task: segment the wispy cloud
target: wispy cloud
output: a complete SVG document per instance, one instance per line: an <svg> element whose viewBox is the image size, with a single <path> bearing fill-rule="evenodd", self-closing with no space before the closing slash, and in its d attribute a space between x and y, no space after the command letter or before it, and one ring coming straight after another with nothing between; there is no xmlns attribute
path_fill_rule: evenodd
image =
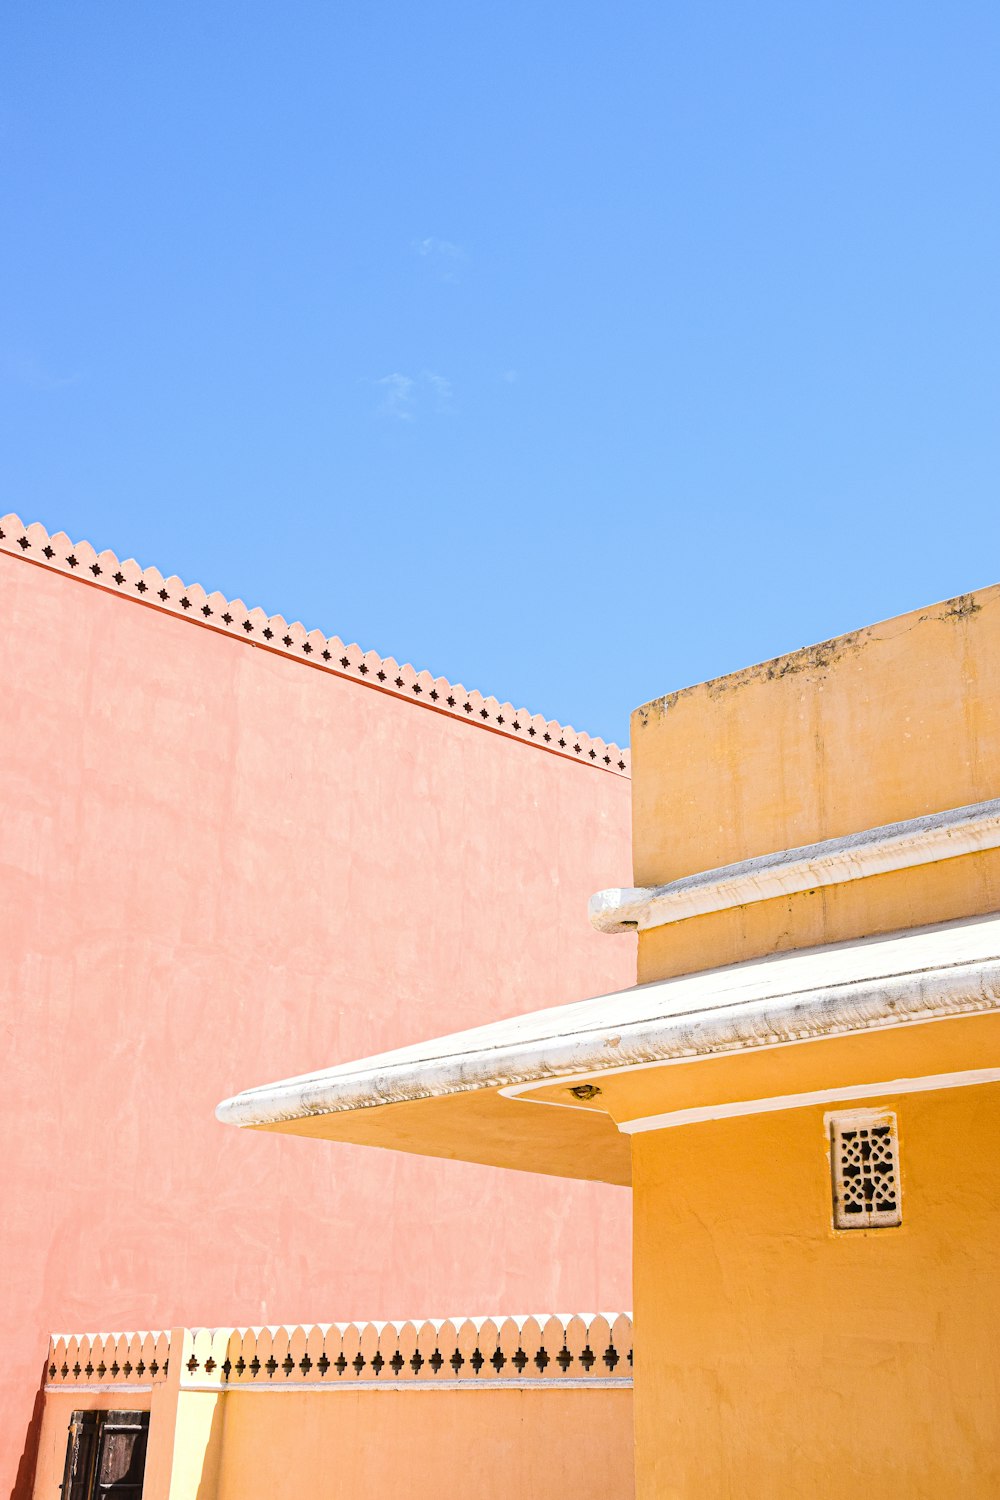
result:
<svg viewBox="0 0 1000 1500"><path fill-rule="evenodd" d="M518 371L514 369L506 369L500 372L500 378L504 383L511 384L516 383L518 376Z"/></svg>
<svg viewBox="0 0 1000 1500"><path fill-rule="evenodd" d="M434 237L428 237L414 243L415 247L420 255L425 257L432 256L453 260L465 258L464 248L454 242Z"/></svg>
<svg viewBox="0 0 1000 1500"><path fill-rule="evenodd" d="M415 419L414 402L414 380L398 371L380 378L376 383L383 389L384 394L380 409L384 415L399 421L411 422Z"/></svg>
<svg viewBox="0 0 1000 1500"><path fill-rule="evenodd" d="M429 412L439 415L452 412L452 382L441 374L425 369L415 377L397 371L379 378L375 383L383 393L379 408L382 415L395 421L413 423L421 413Z"/></svg>
<svg viewBox="0 0 1000 1500"><path fill-rule="evenodd" d="M413 242L413 248L419 256L433 266L441 280L448 282L458 281L461 269L467 257L464 247L452 241L435 237L427 237Z"/></svg>
<svg viewBox="0 0 1000 1500"><path fill-rule="evenodd" d="M450 381L445 377L426 369L421 375L421 380L428 389L435 410L440 413L451 411L452 386Z"/></svg>

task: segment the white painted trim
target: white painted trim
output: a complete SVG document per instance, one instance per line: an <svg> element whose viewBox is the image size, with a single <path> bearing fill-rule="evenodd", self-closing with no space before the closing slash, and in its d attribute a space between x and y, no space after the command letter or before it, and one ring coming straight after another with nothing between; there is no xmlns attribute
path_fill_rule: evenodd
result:
<svg viewBox="0 0 1000 1500"><path fill-rule="evenodd" d="M603 1079L610 1072L621 1073L635 1071L630 1067L603 1071L599 1074L567 1075L563 1077L537 1080L501 1087L497 1091L500 1096L517 1100L530 1091L543 1087L547 1088L555 1085L564 1086L568 1089L581 1082L593 1082L599 1077ZM595 1110L582 1103L572 1104L558 1100L529 1098L522 1101L544 1106L575 1110L587 1113L595 1113ZM599 1106L596 1112L603 1113Z"/></svg>
<svg viewBox="0 0 1000 1500"><path fill-rule="evenodd" d="M632 1387L632 1377L568 1377L548 1378L539 1376L535 1378L485 1379L478 1378L429 1380L417 1378L410 1380L356 1380L349 1382L338 1379L337 1383L301 1381L278 1385L270 1383L181 1384L180 1392L195 1391L229 1394L241 1393L294 1394L299 1392L404 1391L414 1392L498 1390L627 1389Z"/></svg>
<svg viewBox="0 0 1000 1500"><path fill-rule="evenodd" d="M538 1377L532 1378L480 1378L429 1380L425 1379L397 1380L309 1381L275 1383L181 1382L179 1390L217 1394L242 1393L291 1394L307 1391L343 1392L348 1391L418 1391L566 1389L611 1389L632 1387L632 1377ZM62 1383L45 1383L44 1394L133 1395L149 1395L154 1388L152 1384L117 1384L68 1382Z"/></svg>
<svg viewBox="0 0 1000 1500"><path fill-rule="evenodd" d="M149 1394L155 1387L151 1384L121 1384L81 1383L68 1381L61 1383L49 1382L44 1385L45 1395L64 1393L74 1395L80 1393L88 1394L129 1395Z"/></svg>
<svg viewBox="0 0 1000 1500"><path fill-rule="evenodd" d="M694 1107L639 1118L619 1124L619 1131L628 1135L720 1120L857 1100L872 1099L1000 1082L1000 1068L986 1068L919 1077L889 1080L868 1084L859 1084L822 1090Z"/></svg>
<svg viewBox="0 0 1000 1500"><path fill-rule="evenodd" d="M616 888L597 892L588 902L591 925L605 933L650 929L700 915L957 857L1000 846L1000 799L994 799L740 861L651 888Z"/></svg>

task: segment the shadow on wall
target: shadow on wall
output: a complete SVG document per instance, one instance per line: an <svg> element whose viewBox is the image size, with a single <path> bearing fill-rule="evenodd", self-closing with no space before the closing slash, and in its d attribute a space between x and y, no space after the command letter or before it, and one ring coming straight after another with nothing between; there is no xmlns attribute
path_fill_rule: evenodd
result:
<svg viewBox="0 0 1000 1500"><path fill-rule="evenodd" d="M13 1487L10 1493L10 1500L32 1500L33 1483L38 1454L44 1399L44 1392L47 1370L47 1356L42 1362L38 1387L35 1394L31 1415L25 1433L23 1449L18 1465Z"/></svg>
<svg viewBox="0 0 1000 1500"><path fill-rule="evenodd" d="M213 1407L209 1432L204 1442L204 1453L203 1464L196 1493L196 1500L218 1500L225 1417L224 1404L222 1398L213 1401Z"/></svg>

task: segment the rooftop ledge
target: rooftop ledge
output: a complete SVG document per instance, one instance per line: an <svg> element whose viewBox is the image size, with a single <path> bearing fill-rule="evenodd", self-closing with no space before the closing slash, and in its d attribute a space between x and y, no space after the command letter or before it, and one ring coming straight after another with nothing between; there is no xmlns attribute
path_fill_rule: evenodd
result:
<svg viewBox="0 0 1000 1500"><path fill-rule="evenodd" d="M1000 846L1000 799L994 799L765 855L688 876L656 887L606 889L592 896L589 905L590 922L598 930L610 934L637 929L642 931L718 911L951 858Z"/></svg>
<svg viewBox="0 0 1000 1500"><path fill-rule="evenodd" d="M655 1067L745 1055L758 1051L885 1030L898 1038L901 1027L989 1012L1000 1008L1000 914L773 956L665 980L529 1014L243 1092L219 1105L216 1116L226 1123L625 1184L631 1179L627 1134L637 1127L608 1114L611 1079ZM562 1106L526 1110L525 1102ZM580 1103L565 1097L576 1087Z"/></svg>

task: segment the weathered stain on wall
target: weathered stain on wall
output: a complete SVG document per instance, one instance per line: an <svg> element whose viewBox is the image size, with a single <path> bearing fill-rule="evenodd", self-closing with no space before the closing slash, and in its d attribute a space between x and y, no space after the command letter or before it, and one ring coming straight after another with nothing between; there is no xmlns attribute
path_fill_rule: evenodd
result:
<svg viewBox="0 0 1000 1500"><path fill-rule="evenodd" d="M993 586L667 696L637 710L632 720L634 885L653 886L704 870L996 797L1000 784L1000 586ZM858 884L813 890L644 932L639 938L639 978L643 981L792 947L811 945L997 909L1000 904L1000 856L990 851L940 863L926 870L884 874Z"/></svg>

